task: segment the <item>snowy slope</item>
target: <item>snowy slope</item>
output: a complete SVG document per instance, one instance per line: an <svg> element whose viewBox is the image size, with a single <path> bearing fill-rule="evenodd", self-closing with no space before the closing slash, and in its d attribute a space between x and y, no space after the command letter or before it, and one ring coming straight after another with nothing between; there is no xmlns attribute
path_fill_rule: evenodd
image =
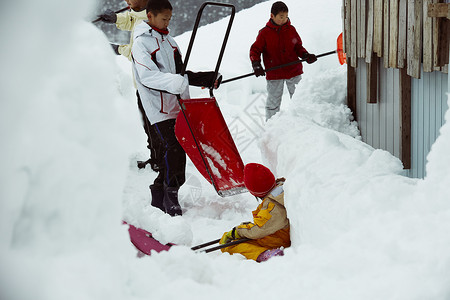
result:
<svg viewBox="0 0 450 300"><path fill-rule="evenodd" d="M223 231L251 218L251 211L258 204L247 193L222 200L188 163L188 182L181 190L184 217L168 218L149 207L148 187L155 175L149 170L135 170L134 160L146 157L144 136L141 128L128 62L113 55L105 37L93 26L80 20L91 8L88 0L73 2L44 0L38 3L10 3L10 10L1 9L3 28L11 28L13 11L20 11L26 22L18 22L15 29L1 34L13 46L2 49L0 131L2 140L0 182L0 299L40 300L67 299L238 299L283 297L291 299L450 299L450 206L448 193L450 158L450 124L446 122L429 156L425 181L401 177L401 162L384 151L374 149L360 142L356 128L345 105L345 67L340 67L335 56L322 58L315 64L305 66L305 75L293 99L283 98L282 112L265 125L262 121L265 79L251 78L224 85L215 94L245 162L263 162L279 176L286 177L286 203L292 226L292 247L286 250L286 255L261 264L220 253L195 254L186 246L174 247L171 251L138 259L121 222L123 218L149 228L158 228L158 238L178 241L189 246L220 237ZM288 0L291 20L298 30L307 49L315 54L334 50L336 37L340 32L340 1L319 1ZM269 17L269 2L238 13L220 72L227 78L251 72L247 49ZM215 58L212 54L226 19L200 29L189 67L193 70L213 69ZM188 45L189 33L177 38L183 51ZM192 96L204 95L205 91L192 89Z"/></svg>

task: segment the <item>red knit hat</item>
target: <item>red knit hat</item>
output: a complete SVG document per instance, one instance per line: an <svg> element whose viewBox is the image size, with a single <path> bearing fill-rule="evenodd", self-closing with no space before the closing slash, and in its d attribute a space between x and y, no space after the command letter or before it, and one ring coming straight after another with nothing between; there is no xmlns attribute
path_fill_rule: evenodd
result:
<svg viewBox="0 0 450 300"><path fill-rule="evenodd" d="M254 163L250 163L244 166L244 182L246 187L251 194L255 196L260 198L265 196L275 187L276 183L275 177L269 169L264 166L260 164Z"/></svg>

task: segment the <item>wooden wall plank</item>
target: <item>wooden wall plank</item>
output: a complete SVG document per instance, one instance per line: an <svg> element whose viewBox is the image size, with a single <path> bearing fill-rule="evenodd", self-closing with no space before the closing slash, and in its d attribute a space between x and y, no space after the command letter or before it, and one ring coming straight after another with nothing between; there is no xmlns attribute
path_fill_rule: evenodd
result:
<svg viewBox="0 0 450 300"><path fill-rule="evenodd" d="M357 67L357 37L358 39L357 30L357 0L351 0L351 25L350 23L351 29L351 48L350 52L351 54L350 59L350 63L353 68Z"/></svg>
<svg viewBox="0 0 450 300"><path fill-rule="evenodd" d="M424 72L432 72L434 68L433 67L433 39L432 41L433 33L433 25L432 18L428 16L428 5L432 3L432 0L423 0L423 68Z"/></svg>
<svg viewBox="0 0 450 300"><path fill-rule="evenodd" d="M404 68L400 70L400 93L399 97L400 105L400 159L403 163L404 169L411 169L411 84L412 80L410 76L407 74L407 70Z"/></svg>
<svg viewBox="0 0 450 300"><path fill-rule="evenodd" d="M373 50L376 54L377 52L378 57L382 57L383 55L383 0L374 0L374 26L373 31L374 29L373 38Z"/></svg>
<svg viewBox="0 0 450 300"><path fill-rule="evenodd" d="M358 57L360 58L364 58L365 56L366 26L366 1L368 0L358 0L359 8L359 20L358 24L359 28L358 33L359 34L358 39L359 48L358 49Z"/></svg>
<svg viewBox="0 0 450 300"><path fill-rule="evenodd" d="M371 63L372 59L373 47L373 43L374 23L374 0L368 0L368 4L367 25L366 46L366 51L365 55L367 63Z"/></svg>
<svg viewBox="0 0 450 300"><path fill-rule="evenodd" d="M389 12L389 0L384 0L383 13L384 18L383 25L383 47L384 67L387 68L389 67L389 44L390 46L389 39L389 33L390 29L389 24L390 17Z"/></svg>
<svg viewBox="0 0 450 300"><path fill-rule="evenodd" d="M421 74L422 42L422 18L423 0L408 0L408 29L407 52L407 56L408 66L407 64L408 75L409 75L415 78L420 79Z"/></svg>
<svg viewBox="0 0 450 300"><path fill-rule="evenodd" d="M398 52L398 68L404 68L406 65L406 58L407 36L407 0L400 0L399 5L399 29Z"/></svg>
<svg viewBox="0 0 450 300"><path fill-rule="evenodd" d="M390 27L389 34L389 67L393 68L397 68L398 46L399 20L399 0L389 0L389 29Z"/></svg>
<svg viewBox="0 0 450 300"><path fill-rule="evenodd" d="M344 6L343 13L344 11L344 17L343 38L343 49L347 56L351 56L350 53L351 49L350 44L351 33L350 35L351 29L350 25L351 21L351 18L350 20L351 14L351 8L350 10L351 5L351 1L349 0L343 0Z"/></svg>

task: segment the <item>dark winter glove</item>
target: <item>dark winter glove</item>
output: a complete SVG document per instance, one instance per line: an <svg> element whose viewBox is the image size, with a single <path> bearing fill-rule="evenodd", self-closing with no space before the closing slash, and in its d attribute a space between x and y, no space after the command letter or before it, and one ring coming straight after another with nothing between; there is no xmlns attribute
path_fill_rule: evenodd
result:
<svg viewBox="0 0 450 300"><path fill-rule="evenodd" d="M316 55L308 53L303 56L303 60L304 60L309 64L311 64L318 60L317 59Z"/></svg>
<svg viewBox="0 0 450 300"><path fill-rule="evenodd" d="M116 23L117 19L117 15L116 14L113 10L109 9L108 9L102 14L98 15L101 21L108 23Z"/></svg>
<svg viewBox="0 0 450 300"><path fill-rule="evenodd" d="M236 227L234 227L231 231L227 232L224 233L220 241L219 240L219 244L225 244L230 242L234 240L240 239L241 238L238 234L236 230Z"/></svg>
<svg viewBox="0 0 450 300"><path fill-rule="evenodd" d="M120 55L119 50L119 46L121 45L114 44L110 44L114 51L117 55Z"/></svg>
<svg viewBox="0 0 450 300"><path fill-rule="evenodd" d="M255 76L257 77L261 76L265 76L265 72L264 69L263 69L260 61L253 61L252 63L252 67L254 71Z"/></svg>

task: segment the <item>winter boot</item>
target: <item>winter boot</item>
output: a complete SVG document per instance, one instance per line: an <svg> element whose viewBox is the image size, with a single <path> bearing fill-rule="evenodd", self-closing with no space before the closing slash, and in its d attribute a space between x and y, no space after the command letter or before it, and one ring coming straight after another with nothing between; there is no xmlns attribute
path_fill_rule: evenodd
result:
<svg viewBox="0 0 450 300"><path fill-rule="evenodd" d="M178 201L178 192L179 188L177 187L169 187L165 186L164 189L164 206L166 213L170 215L171 216L182 215L182 212L181 207Z"/></svg>
<svg viewBox="0 0 450 300"><path fill-rule="evenodd" d="M162 184L153 184L149 186L151 193L151 205L157 208L158 208L164 212L166 212L163 202L164 202L164 188Z"/></svg>
<svg viewBox="0 0 450 300"><path fill-rule="evenodd" d="M258 257L256 261L259 262L267 261L269 259L274 256L283 256L284 254L283 250L279 248L275 249L273 249L267 250L261 253Z"/></svg>

